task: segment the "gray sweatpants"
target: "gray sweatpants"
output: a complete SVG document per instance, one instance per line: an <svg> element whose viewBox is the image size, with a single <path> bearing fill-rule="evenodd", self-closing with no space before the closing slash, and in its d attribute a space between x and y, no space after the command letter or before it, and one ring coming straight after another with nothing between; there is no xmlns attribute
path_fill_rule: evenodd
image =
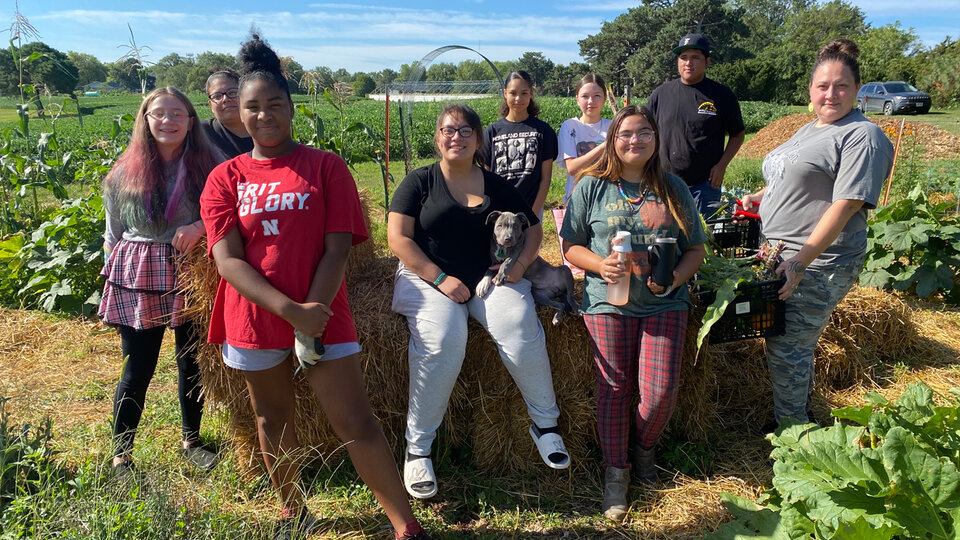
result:
<svg viewBox="0 0 960 540"><path fill-rule="evenodd" d="M463 363L468 335L468 317L474 318L488 331L497 346L505 366L516 383L527 405L528 414L539 428L556 427L559 415L545 343L545 335L536 313L530 282L525 280L493 287L484 299L473 297L465 304L456 303L400 264L397 269L392 309L407 318L410 335L408 355L410 378L406 436L409 452L418 455L429 455L431 446L446 410L450 396Z"/></svg>

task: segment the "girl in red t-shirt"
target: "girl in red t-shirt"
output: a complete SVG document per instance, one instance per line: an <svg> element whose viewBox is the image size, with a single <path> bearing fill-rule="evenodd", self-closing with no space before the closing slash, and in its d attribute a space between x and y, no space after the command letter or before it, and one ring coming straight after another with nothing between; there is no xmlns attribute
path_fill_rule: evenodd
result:
<svg viewBox="0 0 960 540"><path fill-rule="evenodd" d="M356 470L383 506L399 538L426 538L410 507L387 441L371 410L361 371L357 336L346 297L344 274L350 247L367 239L356 188L344 161L334 154L302 146L292 139L290 128L294 109L285 77L281 74L279 57L257 36L243 45L239 56L244 68L239 87L240 116L254 143L254 148L213 170L201 198L201 214L208 233L210 250L222 277L212 314L209 341L222 344L225 364L243 371L256 417L261 450L273 485L279 490L283 505L277 537L284 538L308 533L317 523L306 509L298 486L297 453L299 443L294 426L296 405L289 361L296 356L330 423L347 448Z"/></svg>

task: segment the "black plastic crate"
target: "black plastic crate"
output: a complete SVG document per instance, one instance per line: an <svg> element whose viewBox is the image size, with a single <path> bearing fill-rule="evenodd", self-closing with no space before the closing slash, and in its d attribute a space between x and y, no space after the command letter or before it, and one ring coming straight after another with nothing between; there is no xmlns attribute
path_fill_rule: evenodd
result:
<svg viewBox="0 0 960 540"><path fill-rule="evenodd" d="M785 280L781 279L764 281L740 285L736 291L737 295L728 306L723 315L710 329L708 336L710 344L715 344L757 338L783 335L785 331L785 302L778 299L779 289L783 287ZM709 306L717 296L713 290L698 294L700 305L704 307Z"/></svg>
<svg viewBox="0 0 960 540"><path fill-rule="evenodd" d="M712 235L717 246L722 249L734 248L743 252L759 250L760 245L760 220L752 218L741 218L735 223L733 218L720 218L706 221L707 226Z"/></svg>

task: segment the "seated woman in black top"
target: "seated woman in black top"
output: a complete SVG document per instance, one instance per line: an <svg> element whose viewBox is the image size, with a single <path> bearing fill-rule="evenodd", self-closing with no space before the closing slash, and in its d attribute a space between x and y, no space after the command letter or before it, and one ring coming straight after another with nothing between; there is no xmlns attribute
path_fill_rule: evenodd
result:
<svg viewBox="0 0 960 540"><path fill-rule="evenodd" d="M247 132L240 118L238 97L239 75L231 70L221 70L215 72L208 77L205 88L214 118L204 120L201 124L208 139L228 158L251 151L253 147L253 140Z"/></svg>
<svg viewBox="0 0 960 540"><path fill-rule="evenodd" d="M429 498L437 493L437 483L429 453L465 357L469 316L475 319L488 331L498 347L504 363L519 388L533 422L529 430L545 463L556 470L568 467L571 460L557 431L558 412L543 329L536 313L529 280L523 279L524 268L535 259L542 237L541 225L517 189L480 165L482 124L477 114L467 106L456 104L446 106L437 121L435 142L441 161L411 172L398 187L392 199L388 221L388 243L401 262L398 267L392 309L406 317L411 335L409 343L410 386L406 432L407 446L403 479L408 492L416 498ZM483 299L472 294L490 264L490 242L493 226L485 222L492 211L507 211L525 214L531 225L525 232L525 247L503 286L495 286Z"/></svg>

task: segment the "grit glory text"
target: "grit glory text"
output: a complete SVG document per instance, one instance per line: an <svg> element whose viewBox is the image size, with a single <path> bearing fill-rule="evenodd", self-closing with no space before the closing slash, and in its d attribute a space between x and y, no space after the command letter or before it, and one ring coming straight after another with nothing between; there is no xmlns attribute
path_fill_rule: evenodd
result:
<svg viewBox="0 0 960 540"><path fill-rule="evenodd" d="M281 182L259 183L242 183L237 186L238 200L238 213L240 217L265 213L281 212L287 210L308 210L307 201L310 193L286 192L280 193L276 191ZM265 219L261 218L265 236L279 234L277 219Z"/></svg>

